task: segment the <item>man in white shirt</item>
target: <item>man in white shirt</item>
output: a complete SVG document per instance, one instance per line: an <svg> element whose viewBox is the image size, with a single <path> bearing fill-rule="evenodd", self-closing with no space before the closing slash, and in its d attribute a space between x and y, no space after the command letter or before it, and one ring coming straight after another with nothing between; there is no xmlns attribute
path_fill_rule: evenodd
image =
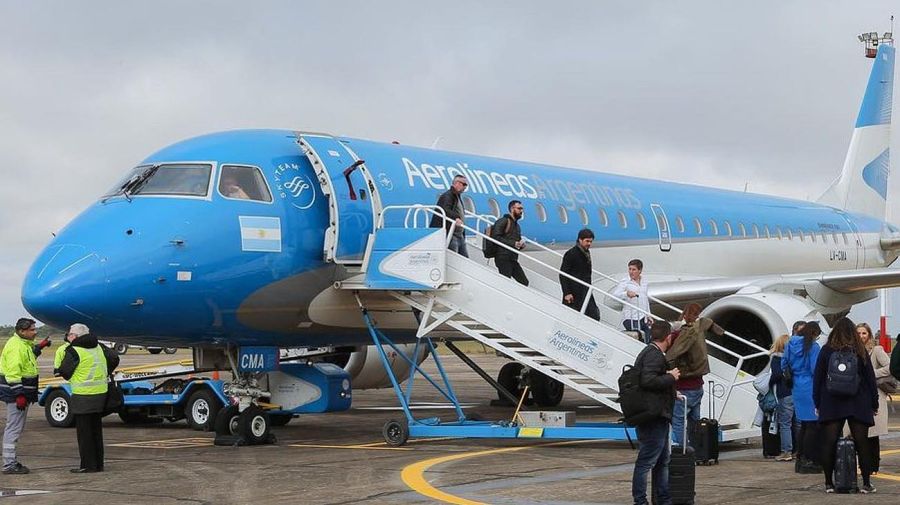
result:
<svg viewBox="0 0 900 505"><path fill-rule="evenodd" d="M641 274L643 267L642 260L634 259L628 262L628 278L621 281L614 290L613 295L627 303L622 310L623 326L627 331L640 331L644 341L649 344L650 326L652 319L650 315L649 301L646 284L642 282Z"/></svg>

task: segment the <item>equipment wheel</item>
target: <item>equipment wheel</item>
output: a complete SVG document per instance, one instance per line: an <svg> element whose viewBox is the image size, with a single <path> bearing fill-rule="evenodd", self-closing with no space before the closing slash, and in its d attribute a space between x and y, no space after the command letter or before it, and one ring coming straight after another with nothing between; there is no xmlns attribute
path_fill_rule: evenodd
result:
<svg viewBox="0 0 900 505"><path fill-rule="evenodd" d="M114 351L119 355L123 355L127 353L128 349L128 345L123 343L116 343L114 346Z"/></svg>
<svg viewBox="0 0 900 505"><path fill-rule="evenodd" d="M225 436L235 435L238 431L238 420L239 414L237 405L230 405L221 409L215 417L214 428L215 434L218 436L222 435Z"/></svg>
<svg viewBox="0 0 900 505"><path fill-rule="evenodd" d="M271 427L267 413L260 407L255 405L251 405L238 415L238 431L244 438L249 445L256 445L265 443L268 439Z"/></svg>
<svg viewBox="0 0 900 505"><path fill-rule="evenodd" d="M383 426L383 436L387 444L392 447L398 447L403 445L409 440L409 429L406 421L390 420Z"/></svg>
<svg viewBox="0 0 900 505"><path fill-rule="evenodd" d="M166 347L162 349L165 354L174 354L177 352L177 348L175 347Z"/></svg>
<svg viewBox="0 0 900 505"><path fill-rule="evenodd" d="M155 354L153 355L159 354L162 352L162 348L149 348L147 349L150 354Z"/></svg>
<svg viewBox="0 0 900 505"><path fill-rule="evenodd" d="M45 402L45 416L49 424L54 427L68 428L74 426L74 416L71 412L70 407L70 396L62 389L53 391L49 394Z"/></svg>
<svg viewBox="0 0 900 505"><path fill-rule="evenodd" d="M525 367L521 364L516 362L508 362L502 366L498 374L497 382L504 388L517 398L521 398L524 388L521 380L522 371ZM501 401L506 402L506 398L498 393L498 397Z"/></svg>
<svg viewBox="0 0 900 505"><path fill-rule="evenodd" d="M185 404L184 413L185 418L189 427L195 430L202 431L209 431L213 428L222 405L221 401L209 389L201 389L193 393Z"/></svg>
<svg viewBox="0 0 900 505"><path fill-rule="evenodd" d="M271 426L278 427L287 425L292 419L294 415L288 414L269 414L269 418Z"/></svg>
<svg viewBox="0 0 900 505"><path fill-rule="evenodd" d="M560 382L535 370L531 370L528 375L528 381L532 395L532 397L537 404L542 407L552 407L556 406L561 402L566 387Z"/></svg>

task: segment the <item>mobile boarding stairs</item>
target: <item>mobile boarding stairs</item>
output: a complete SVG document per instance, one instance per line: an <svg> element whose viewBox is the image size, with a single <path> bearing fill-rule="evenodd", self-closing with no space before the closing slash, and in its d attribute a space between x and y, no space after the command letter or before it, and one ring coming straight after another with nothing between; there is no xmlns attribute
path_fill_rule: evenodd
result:
<svg viewBox="0 0 900 505"><path fill-rule="evenodd" d="M645 345L619 328L619 322L597 321L585 315L586 300L579 313L561 303L556 280L557 293L541 291L534 286L549 286L547 281L527 287L501 275L482 260L466 258L446 248L450 236L441 228L419 227L419 215L425 214L422 224L426 226L431 213L443 216L440 208L414 205L385 207L380 215L358 274L336 284L337 289L354 290L377 349L394 344L376 326L365 307L366 293L376 291L388 294L419 312L418 345L428 345L444 382L444 388L413 364L405 392L399 384L402 380L389 373L408 421L408 426L385 427L387 441L391 427L405 441L404 436L539 436L545 438L624 438L621 425L616 429L599 425L577 425L598 428L573 435L573 431L544 430L530 435L519 433L517 423L502 425L466 420L429 337L432 332L451 329L491 347L512 359L544 374L596 401L619 412L617 382L624 365L631 365ZM743 343L753 354L741 355L710 340L707 344L731 358L731 363L709 356L711 373L705 379L713 383L705 392L716 396L715 413L705 402L703 416L718 419L721 427L720 440L727 441L758 436L759 430L752 425L758 405L752 376L740 370L747 360L766 355L766 350L728 332L728 337ZM454 405L459 419L454 423L440 423L437 419L415 420L409 409L413 375L418 371ZM406 211L403 226L385 227L385 213ZM479 240L492 240L500 247L509 248L473 228L463 225L469 235ZM516 252L558 275L565 275L556 268L528 254ZM612 294L588 285L598 302L614 298ZM548 256L562 256L558 252L532 242ZM447 432L448 425L466 429Z"/></svg>

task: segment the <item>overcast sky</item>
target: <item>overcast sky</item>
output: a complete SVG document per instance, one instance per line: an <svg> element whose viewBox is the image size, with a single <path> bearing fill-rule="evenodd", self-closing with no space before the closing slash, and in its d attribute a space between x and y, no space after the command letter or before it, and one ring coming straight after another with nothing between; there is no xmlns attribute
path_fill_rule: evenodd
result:
<svg viewBox="0 0 900 505"><path fill-rule="evenodd" d="M23 314L19 291L27 267L51 236L146 155L174 141L212 131L249 127L302 129L428 146L440 136L440 148L737 189L814 200L839 173L871 64L855 37L863 31L887 31L896 1L838 2L555 2L374 2L119 2L28 2L0 0L0 200L0 323L12 322ZM900 184L896 176L890 181L892 216L900 216L896 197ZM892 150L900 153L895 132Z"/></svg>

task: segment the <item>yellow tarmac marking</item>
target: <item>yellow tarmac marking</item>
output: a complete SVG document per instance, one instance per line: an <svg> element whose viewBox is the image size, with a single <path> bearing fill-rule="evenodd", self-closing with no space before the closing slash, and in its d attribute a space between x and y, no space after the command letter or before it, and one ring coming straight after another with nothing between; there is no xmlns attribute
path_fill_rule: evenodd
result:
<svg viewBox="0 0 900 505"><path fill-rule="evenodd" d="M180 439L156 440L148 441L128 442L124 443L108 444L113 447L136 448L165 449L170 449L198 447L212 446L214 441L212 438L184 438Z"/></svg>
<svg viewBox="0 0 900 505"><path fill-rule="evenodd" d="M427 459L407 466L401 471L401 478L406 485L417 493L430 498L455 505L485 505L484 503L463 498L441 491L430 484L424 477L424 473L434 466L452 461L510 452L514 452L543 447L568 445L591 442L596 442L596 440L576 440L560 442L484 450L451 455Z"/></svg>
<svg viewBox="0 0 900 505"><path fill-rule="evenodd" d="M873 477L888 480L900 482L900 475L896 475L888 473L880 472L877 474L871 476ZM890 450L884 450L880 452L880 456L885 456L900 453L900 449L892 449Z"/></svg>

